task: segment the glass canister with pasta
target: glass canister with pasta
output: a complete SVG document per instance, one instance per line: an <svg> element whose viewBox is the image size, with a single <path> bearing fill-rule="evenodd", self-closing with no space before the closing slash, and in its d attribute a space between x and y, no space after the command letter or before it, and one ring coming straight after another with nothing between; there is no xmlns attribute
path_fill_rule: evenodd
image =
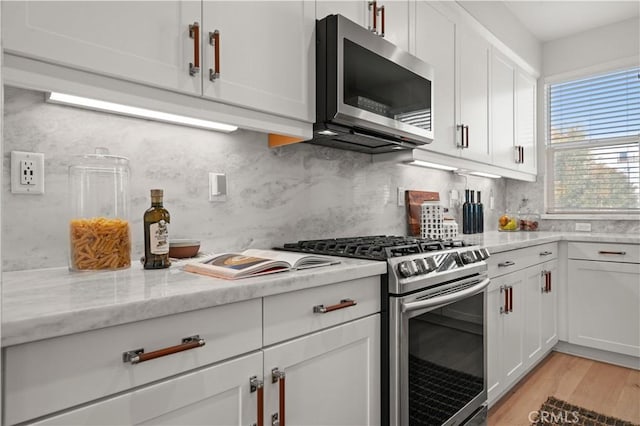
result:
<svg viewBox="0 0 640 426"><path fill-rule="evenodd" d="M75 271L124 269L131 266L131 241L129 219L129 181L130 177L129 162L127 158L109 154L106 148L97 148L95 153L77 156L69 168L69 185L71 205L71 217L69 225L70 239L69 268Z"/></svg>

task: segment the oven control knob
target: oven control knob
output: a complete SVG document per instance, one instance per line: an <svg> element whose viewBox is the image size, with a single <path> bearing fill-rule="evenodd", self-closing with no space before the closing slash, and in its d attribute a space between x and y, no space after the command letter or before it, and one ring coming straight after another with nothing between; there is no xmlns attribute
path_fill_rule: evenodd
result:
<svg viewBox="0 0 640 426"><path fill-rule="evenodd" d="M486 250L485 248L476 250L475 249L476 257L481 260L485 260L489 257L489 253L487 249Z"/></svg>
<svg viewBox="0 0 640 426"><path fill-rule="evenodd" d="M463 264L470 264L476 262L476 258L473 252L472 251L469 251L461 253L461 257Z"/></svg>
<svg viewBox="0 0 640 426"><path fill-rule="evenodd" d="M430 271L429 270L427 263L424 259L419 258L414 260L414 264L415 264L417 270L417 274L421 275L426 274Z"/></svg>
<svg viewBox="0 0 640 426"><path fill-rule="evenodd" d="M437 264L433 258L431 257L427 257L429 258L425 258L425 260L427 264L427 272L431 272L436 270L437 268Z"/></svg>
<svg viewBox="0 0 640 426"><path fill-rule="evenodd" d="M407 278L417 274L417 270L416 266L413 261L404 261L398 264L398 271L403 277Z"/></svg>

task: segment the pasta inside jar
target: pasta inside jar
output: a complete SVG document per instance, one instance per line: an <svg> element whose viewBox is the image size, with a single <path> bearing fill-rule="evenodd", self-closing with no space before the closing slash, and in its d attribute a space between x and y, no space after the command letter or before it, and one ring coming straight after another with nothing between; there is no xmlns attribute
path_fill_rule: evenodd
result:
<svg viewBox="0 0 640 426"><path fill-rule="evenodd" d="M130 267L131 261L130 255L131 247L129 223L123 219L98 217L85 219L71 219L70 224L70 265L72 270L92 270L121 269Z"/></svg>

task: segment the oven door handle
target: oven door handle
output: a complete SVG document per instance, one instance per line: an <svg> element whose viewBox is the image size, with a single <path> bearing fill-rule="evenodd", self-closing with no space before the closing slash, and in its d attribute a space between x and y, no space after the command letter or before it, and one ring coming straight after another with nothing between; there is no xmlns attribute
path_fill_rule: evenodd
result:
<svg viewBox="0 0 640 426"><path fill-rule="evenodd" d="M477 284L461 291L421 301L404 303L401 304L401 312L408 312L420 309L430 308L438 306L443 306L476 294L484 290L490 283L490 279L486 278Z"/></svg>

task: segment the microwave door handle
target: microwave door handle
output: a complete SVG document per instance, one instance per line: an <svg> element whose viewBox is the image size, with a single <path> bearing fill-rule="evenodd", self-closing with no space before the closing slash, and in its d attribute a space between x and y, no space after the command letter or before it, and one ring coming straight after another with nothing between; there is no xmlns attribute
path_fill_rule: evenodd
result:
<svg viewBox="0 0 640 426"><path fill-rule="evenodd" d="M462 291L421 301L404 303L401 304L401 310L403 313L421 309L438 307L446 305L476 294L484 290L490 284L490 279L486 278L477 284Z"/></svg>

